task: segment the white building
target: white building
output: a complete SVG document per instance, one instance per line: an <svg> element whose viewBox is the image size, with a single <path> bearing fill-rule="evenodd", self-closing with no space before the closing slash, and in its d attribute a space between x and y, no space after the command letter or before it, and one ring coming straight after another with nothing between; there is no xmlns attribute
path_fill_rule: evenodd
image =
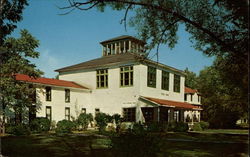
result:
<svg viewBox="0 0 250 157"><path fill-rule="evenodd" d="M59 73L59 80L44 78L33 79L21 74L17 74L17 80L33 83L37 85L37 94L40 105L36 116L48 117L49 119L57 121L67 119L75 118L82 112L92 113L94 115L98 112L103 112L111 115L117 113L122 115L126 121L132 122L169 121L185 121L188 114L193 121L193 116L196 115L199 122L201 108L199 92L189 92L185 86L185 73L175 68L147 59L144 54L144 48L145 42L130 36L122 36L101 42L103 48L101 57L96 59L55 70Z"/></svg>

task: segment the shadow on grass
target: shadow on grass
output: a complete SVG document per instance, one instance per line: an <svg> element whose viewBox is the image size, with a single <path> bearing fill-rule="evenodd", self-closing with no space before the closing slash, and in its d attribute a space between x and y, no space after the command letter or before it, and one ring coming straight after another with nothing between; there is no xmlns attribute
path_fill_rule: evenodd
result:
<svg viewBox="0 0 250 157"><path fill-rule="evenodd" d="M67 135L58 136L54 134L40 134L42 135L20 136L10 136L2 137L2 154L11 157L79 157L114 157L114 153L110 147L111 141L108 137L100 136L95 136L94 134L84 135L79 134ZM161 137L161 141L162 140L164 144L161 150L158 154L159 157L166 157L171 156L175 157L182 156L186 157L193 156L216 156L220 157L241 156L247 156L248 148L248 136L231 136L219 134L218 135L214 135L187 133L171 133ZM219 142L223 141L232 142L234 143L215 143L219 141ZM179 139L180 141L177 140L169 141L169 139ZM185 139L182 142L181 139Z"/></svg>
<svg viewBox="0 0 250 157"><path fill-rule="evenodd" d="M14 136L2 137L2 154L12 157L22 156L27 157L40 157L63 156L67 157L86 156L95 156L95 154L103 150L102 154L105 155L107 147L108 141L104 139L99 138L99 139L93 136L78 136L66 135L62 136L50 135L34 135L30 136Z"/></svg>

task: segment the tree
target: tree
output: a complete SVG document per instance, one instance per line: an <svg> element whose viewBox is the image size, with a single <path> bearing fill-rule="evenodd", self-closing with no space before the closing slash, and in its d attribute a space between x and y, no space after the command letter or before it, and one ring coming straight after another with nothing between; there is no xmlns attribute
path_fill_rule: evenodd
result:
<svg viewBox="0 0 250 157"><path fill-rule="evenodd" d="M235 126L236 122L242 115L247 113L246 106L241 94L239 88L233 88L227 85L223 78L221 77L220 73L217 69L217 65L213 65L208 67L201 71L197 81L198 89L201 94L202 92L202 102L203 106L202 119L209 122L210 126L214 128L231 128Z"/></svg>
<svg viewBox="0 0 250 157"><path fill-rule="evenodd" d="M187 70L189 69L187 68L183 71L186 73L185 82L185 86L193 89L197 89L197 77L195 73L191 71Z"/></svg>
<svg viewBox="0 0 250 157"><path fill-rule="evenodd" d="M126 27L126 23L129 11L134 11L134 16L130 16L129 24L137 29L139 36L142 40L150 42L147 47L149 50L155 47L158 49L160 44L165 44L172 48L174 47L178 40L177 32L180 24L185 25L186 31L191 34L190 40L193 42L193 47L209 56L215 56L217 59L213 68L223 84L223 88L228 90L220 90L219 94L234 98L236 93L238 98L241 98L240 103L235 103L241 107L241 111L246 111L247 106L248 80L248 63L249 27L248 22L249 4L249 0L241 0L239 1L229 0L162 0L80 0L69 0L69 5L60 9L72 9L65 13L69 13L75 9L88 10L95 7L102 11L108 6L115 10L125 10L124 18L122 20Z"/></svg>
<svg viewBox="0 0 250 157"><path fill-rule="evenodd" d="M0 47L3 43L3 42L7 35L11 34L12 31L17 27L16 24L18 22L22 20L22 13L24 8L28 5L27 0L0 0ZM1 48L0 51L2 51Z"/></svg>
<svg viewBox="0 0 250 157"><path fill-rule="evenodd" d="M112 116L109 115L104 113L99 112L101 113L97 113L95 117L96 125L97 125L100 132L106 131L105 130L105 129L108 123L112 122Z"/></svg>
<svg viewBox="0 0 250 157"><path fill-rule="evenodd" d="M91 122L92 120L93 122L93 117L91 113L87 114L85 113L81 113L77 119L77 123L79 126L77 127L81 126L83 130L85 130L89 127L88 126Z"/></svg>
<svg viewBox="0 0 250 157"><path fill-rule="evenodd" d="M1 80L0 81L0 85L1 103L3 118L3 124L5 121L5 111L7 108L12 109L17 113L22 113L26 109L30 107L33 102L32 96L35 92L35 88L30 84L25 83L15 80L15 74L19 73L28 75L35 78L40 76L43 73L39 70L38 70L34 64L30 63L29 58L38 58L39 52L35 51L39 44L39 41L34 38L27 30L21 30L21 37L17 38L9 37L5 39L1 47L8 52L1 56L0 73Z"/></svg>

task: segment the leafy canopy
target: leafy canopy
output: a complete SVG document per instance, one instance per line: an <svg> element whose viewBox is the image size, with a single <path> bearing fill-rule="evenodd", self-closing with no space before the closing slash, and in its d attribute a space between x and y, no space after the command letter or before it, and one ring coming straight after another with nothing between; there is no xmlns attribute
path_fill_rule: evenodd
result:
<svg viewBox="0 0 250 157"><path fill-rule="evenodd" d="M26 6L28 5L27 0L0 0L0 47L3 43L3 42L7 35L10 35L13 30L17 27L16 24L18 22L22 20L22 14L25 7Z"/></svg>
<svg viewBox="0 0 250 157"><path fill-rule="evenodd" d="M28 60L31 58L38 58L39 52L35 51L39 44L38 40L37 40L26 30L21 30L21 36L18 38L9 37L5 39L3 45L0 47L8 53L3 53L1 57L0 72L0 78L1 76L0 85L0 92L2 100L1 105L4 111L6 107L10 108L14 108L16 110L21 110L18 112L22 113L22 109L30 106L33 101L32 95L35 93L35 88L32 87L32 85L15 80L15 74L19 73L22 74L26 74L32 77L38 77L43 73L39 70L35 68L37 67Z"/></svg>

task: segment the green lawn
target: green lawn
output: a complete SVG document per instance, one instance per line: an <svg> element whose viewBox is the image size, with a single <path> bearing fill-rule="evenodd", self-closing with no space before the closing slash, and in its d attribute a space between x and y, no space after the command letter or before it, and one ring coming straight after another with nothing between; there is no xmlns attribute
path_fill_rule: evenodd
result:
<svg viewBox="0 0 250 157"><path fill-rule="evenodd" d="M206 130L201 132L206 133L216 133L231 134L249 134L249 130L241 129L208 129Z"/></svg>
<svg viewBox="0 0 250 157"><path fill-rule="evenodd" d="M64 156L71 157L88 157L92 156L101 157L114 157L111 147L110 149L110 138L103 136L96 136L96 132L87 132L86 134L76 133L72 135L56 136L55 134L23 136L18 137L16 136L8 136L2 137L2 154L11 157L60 157ZM210 157L216 156L220 157L223 156L227 157L234 156L247 156L248 144L248 135L234 135L212 134L190 133L169 133L165 135L161 135L161 138L164 144L161 148L161 152L159 152L159 157L171 156L175 157L176 156L212 156ZM155 134L154 136L160 136Z"/></svg>

